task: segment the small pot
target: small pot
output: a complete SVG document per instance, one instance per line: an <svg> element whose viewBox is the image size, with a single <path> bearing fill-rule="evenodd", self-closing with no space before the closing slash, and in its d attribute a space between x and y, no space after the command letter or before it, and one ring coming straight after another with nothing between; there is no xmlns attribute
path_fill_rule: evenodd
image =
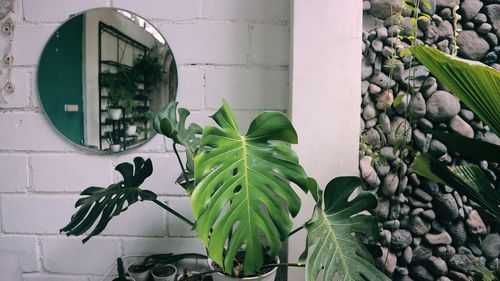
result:
<svg viewBox="0 0 500 281"><path fill-rule="evenodd" d="M121 149L121 145L119 144L111 144L110 147L110 151L113 152L119 152Z"/></svg>
<svg viewBox="0 0 500 281"><path fill-rule="evenodd" d="M177 272L177 268L174 266L170 264L157 264L152 268L151 273L155 281L175 281L175 277Z"/></svg>
<svg viewBox="0 0 500 281"><path fill-rule="evenodd" d="M274 281L276 277L277 271L277 267L276 267L271 270L271 271L259 276L238 278L233 277L217 272L212 274L212 277L213 281L267 281ZM214 265L214 261L208 258L208 262L209 266L213 271L215 269ZM276 263L279 263L279 259L280 258L276 257Z"/></svg>
<svg viewBox="0 0 500 281"><path fill-rule="evenodd" d="M109 116L111 120L120 120L120 119L122 115L122 109L118 108L109 108L108 111Z"/></svg>
<svg viewBox="0 0 500 281"><path fill-rule="evenodd" d="M142 269L136 267L140 264L136 263L128 266L127 271L129 273L130 277L132 277L137 281L147 281L149 278L150 270L146 269L146 270L141 272L141 271L137 269Z"/></svg>
<svg viewBox="0 0 500 281"><path fill-rule="evenodd" d="M136 135L137 126L135 125L131 125L127 127L126 134L128 136L132 136Z"/></svg>

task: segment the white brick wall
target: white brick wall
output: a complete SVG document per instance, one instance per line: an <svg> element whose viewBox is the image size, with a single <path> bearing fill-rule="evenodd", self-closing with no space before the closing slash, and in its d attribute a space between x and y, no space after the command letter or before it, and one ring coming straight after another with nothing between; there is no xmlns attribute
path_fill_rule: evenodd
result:
<svg viewBox="0 0 500 281"><path fill-rule="evenodd" d="M290 0L98 0L78 1L56 0L15 0L15 13L10 16L16 23L13 44L14 65L10 76L17 90L7 98L8 104L0 104L0 198L0 251L14 252L21 258L25 281L97 281L119 255L171 252L204 252L203 246L189 227L151 202L138 203L112 221L104 233L82 246L81 239L59 234L59 229L67 223L75 210L73 206L80 190L90 185L105 186L121 178L114 170L115 165L124 161L132 161L135 156L151 158L154 165L154 173L143 185L159 194L159 198L186 216L192 218L189 201L183 194L183 189L173 183L180 173L170 141L160 136L133 151L114 156L99 156L90 154L65 141L52 127L43 114L36 91L36 66L41 51L50 34L72 13L99 6L112 6L130 10L152 21L164 35L172 48L178 64L179 81L178 98L180 105L193 111L189 121L205 125L214 123L208 118L220 105L223 97L234 106L242 131L246 131L251 119L262 109L275 109L284 111L288 110L289 14ZM6 46L6 37L0 36L0 46Z"/></svg>

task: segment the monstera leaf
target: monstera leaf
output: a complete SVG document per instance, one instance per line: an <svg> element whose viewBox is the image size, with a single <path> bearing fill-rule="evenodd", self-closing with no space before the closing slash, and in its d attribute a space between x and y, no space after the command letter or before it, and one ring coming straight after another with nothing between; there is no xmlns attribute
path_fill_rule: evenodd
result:
<svg viewBox="0 0 500 281"><path fill-rule="evenodd" d="M363 184L358 177L337 177L328 183L324 192L324 207L320 196L312 217L305 225L308 232L305 252L301 256L301 262L306 262L306 281L316 281L322 272L321 281L331 281L337 272L339 280L348 280L357 281L364 280L377 281L391 280L376 268L372 257L366 248L353 234L360 233L374 238L378 236L378 228L376 219L372 216L358 213L376 208L377 202L375 196L370 193L362 191L349 200L356 188ZM312 246L312 253L308 253Z"/></svg>
<svg viewBox="0 0 500 281"><path fill-rule="evenodd" d="M200 144L200 135L202 131L201 127L193 123L186 128L186 118L191 114L186 108L179 108L177 113L177 102L173 102L168 104L165 108L159 111L153 118L153 126L156 132L165 136L173 140L174 144L174 149L176 144L179 144L185 147L186 151L186 168L185 173L180 176L177 182L184 186L186 188L188 188L194 177L194 156Z"/></svg>
<svg viewBox="0 0 500 281"><path fill-rule="evenodd" d="M69 236L73 235L77 236L83 234L91 228L98 219L98 223L88 236L82 241L84 243L94 236L102 232L113 217L118 215L139 200L148 200L152 201L156 199L156 194L148 190L143 190L138 187L152 174L153 169L151 159L145 161L143 158L135 157L133 165L129 163L122 163L116 166L116 170L122 175L123 180L113 184L106 188L90 186L79 195L83 196L76 202L75 207L79 210L71 217L71 221L59 231L64 232Z"/></svg>
<svg viewBox="0 0 500 281"><path fill-rule="evenodd" d="M297 143L297 135L288 118L280 112L263 112L253 120L246 135L241 135L235 120L234 114L228 104L223 100L223 105L212 117L221 128L208 126L204 128L201 145L207 149L198 153L195 159L195 179L197 184L192 195L192 207L194 215L197 220L195 227L196 232L207 248L210 257L223 268L226 273L232 273L234 257L243 246L245 250L244 263L244 274L249 275L254 273L262 266L264 247L269 247L271 256L275 256L290 232L292 225L290 215L295 216L300 209L301 201L287 181L293 182L307 191L307 178L303 169L299 164L297 156L286 143Z"/></svg>

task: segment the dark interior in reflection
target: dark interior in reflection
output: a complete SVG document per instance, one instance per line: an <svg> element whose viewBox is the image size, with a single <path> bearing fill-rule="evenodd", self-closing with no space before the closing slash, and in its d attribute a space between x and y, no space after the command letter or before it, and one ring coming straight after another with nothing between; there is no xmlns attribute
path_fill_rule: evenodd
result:
<svg viewBox="0 0 500 281"><path fill-rule="evenodd" d="M73 143L95 150L106 151L121 151L135 147L150 138L152 134L151 123L148 118L149 113L157 110L171 101L175 100L177 85L177 75L175 62L171 50L157 30L141 18L126 11L106 8L92 10L72 17L62 25L51 37L43 50L38 69L38 89L43 107L54 127ZM120 109L121 113L118 117L111 117L111 108ZM159 70L153 74L154 69Z"/></svg>

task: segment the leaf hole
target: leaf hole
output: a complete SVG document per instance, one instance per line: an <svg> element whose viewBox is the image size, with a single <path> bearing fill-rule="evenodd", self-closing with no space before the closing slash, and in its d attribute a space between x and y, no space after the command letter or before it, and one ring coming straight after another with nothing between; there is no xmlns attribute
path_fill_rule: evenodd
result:
<svg viewBox="0 0 500 281"><path fill-rule="evenodd" d="M238 168L234 168L236 169L233 169L232 174L234 176L236 176L238 173Z"/></svg>
<svg viewBox="0 0 500 281"><path fill-rule="evenodd" d="M237 188L234 189L234 194L236 194L240 192L242 188L242 187L243 186L239 185L235 187Z"/></svg>

